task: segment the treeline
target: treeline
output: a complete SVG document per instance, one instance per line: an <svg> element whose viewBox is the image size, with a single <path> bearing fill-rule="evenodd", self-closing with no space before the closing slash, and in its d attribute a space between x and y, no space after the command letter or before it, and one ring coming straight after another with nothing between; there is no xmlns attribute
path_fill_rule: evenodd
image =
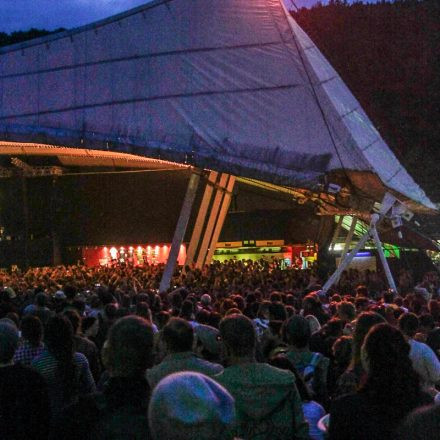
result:
<svg viewBox="0 0 440 440"><path fill-rule="evenodd" d="M394 152L415 179L435 202L440 202L440 182L438 169L440 162L440 2L436 0L402 0L391 3L385 2L373 4L354 3L350 5L342 1L332 1L326 6L318 5L310 9L301 9L292 15L308 34L338 72L359 101Z"/></svg>
<svg viewBox="0 0 440 440"><path fill-rule="evenodd" d="M4 32L0 32L0 47L18 43L32 39L37 38L48 35L53 33L60 32L65 30L64 28L60 28L53 31L49 31L42 29L31 28L30 30L26 31L19 31L13 32L9 34Z"/></svg>

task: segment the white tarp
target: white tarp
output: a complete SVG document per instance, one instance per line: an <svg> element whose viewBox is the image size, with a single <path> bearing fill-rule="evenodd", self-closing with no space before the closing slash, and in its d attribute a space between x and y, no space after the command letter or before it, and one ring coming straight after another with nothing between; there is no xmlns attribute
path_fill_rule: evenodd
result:
<svg viewBox="0 0 440 440"><path fill-rule="evenodd" d="M316 188L323 176L335 171L363 171L377 175L385 186L429 208L435 207L400 164L337 74L310 40L289 15L280 0L159 0L88 26L17 45L0 49L0 140L35 142L95 149L108 149L177 161L288 186Z"/></svg>

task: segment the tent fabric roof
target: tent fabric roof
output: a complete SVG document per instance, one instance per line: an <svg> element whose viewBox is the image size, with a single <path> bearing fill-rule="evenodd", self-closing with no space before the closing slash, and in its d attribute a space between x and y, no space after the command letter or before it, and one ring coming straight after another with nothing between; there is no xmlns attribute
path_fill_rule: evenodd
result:
<svg viewBox="0 0 440 440"><path fill-rule="evenodd" d="M376 200L387 188L425 208L436 208L399 163L343 82L316 47L288 13L281 0L158 0L94 24L13 46L0 49L0 140L38 143L124 152L185 163L286 186L315 189L321 187L325 175L342 174L366 196ZM367 186L350 175L360 172L375 176ZM369 188L373 179L375 188Z"/></svg>

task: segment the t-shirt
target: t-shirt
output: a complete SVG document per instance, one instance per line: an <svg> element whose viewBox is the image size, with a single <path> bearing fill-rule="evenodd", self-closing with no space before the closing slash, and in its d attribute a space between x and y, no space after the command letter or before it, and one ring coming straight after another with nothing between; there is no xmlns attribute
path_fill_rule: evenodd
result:
<svg viewBox="0 0 440 440"><path fill-rule="evenodd" d="M51 410L53 415L57 415L65 406L72 403L77 399L79 395L95 392L96 388L94 380L91 373L87 359L82 353L74 353L74 363L76 367L76 389L69 401L64 398L63 388L63 384L58 375L58 362L52 354L48 350L44 350L42 354L33 360L32 367L42 374L46 381L48 388Z"/></svg>
<svg viewBox="0 0 440 440"><path fill-rule="evenodd" d="M411 348L409 356L412 362L413 367L420 376L425 388L433 387L436 384L440 382L440 362L431 348L426 344L410 339L409 342Z"/></svg>

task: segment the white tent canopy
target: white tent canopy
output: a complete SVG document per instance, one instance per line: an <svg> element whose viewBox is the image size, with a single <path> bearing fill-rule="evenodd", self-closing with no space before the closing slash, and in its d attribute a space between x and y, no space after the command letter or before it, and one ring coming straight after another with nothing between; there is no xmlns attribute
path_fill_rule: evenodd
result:
<svg viewBox="0 0 440 440"><path fill-rule="evenodd" d="M185 163L286 186L315 189L326 179L344 179L368 197L378 200L387 188L422 208L436 208L397 160L343 82L316 47L287 12L281 0L158 0L94 24L13 46L0 49L0 140L119 151Z"/></svg>

